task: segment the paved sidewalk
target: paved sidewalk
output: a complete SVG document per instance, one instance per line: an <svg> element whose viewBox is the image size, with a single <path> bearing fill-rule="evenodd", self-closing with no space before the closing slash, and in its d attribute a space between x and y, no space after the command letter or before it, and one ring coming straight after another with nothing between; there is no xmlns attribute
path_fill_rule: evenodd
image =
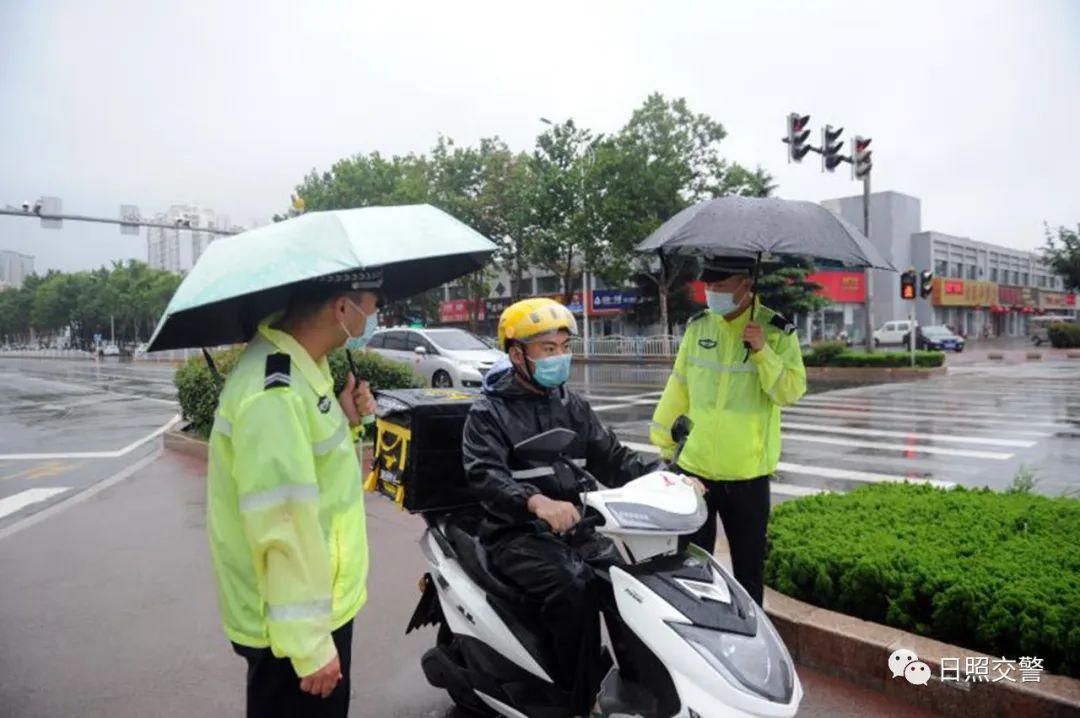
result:
<svg viewBox="0 0 1080 718"><path fill-rule="evenodd" d="M0 565L5 569L0 591L0 713L9 718L154 716L158 718L243 715L244 666L220 633L205 535L204 467L196 460L168 453L136 475L0 541ZM422 521L398 511L380 496L366 497L372 560L369 603L358 618L354 639L353 718L458 718L445 695L426 684L418 659L434 638L430 629L404 636L404 628L418 597L416 583L424 568L417 543ZM800 717L885 716L916 718L931 715L809 669L799 668L806 695Z"/></svg>

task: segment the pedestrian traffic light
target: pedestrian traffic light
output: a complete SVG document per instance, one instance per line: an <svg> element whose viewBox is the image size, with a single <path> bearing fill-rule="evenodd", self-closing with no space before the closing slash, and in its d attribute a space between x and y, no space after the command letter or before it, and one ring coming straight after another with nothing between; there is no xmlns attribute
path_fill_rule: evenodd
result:
<svg viewBox="0 0 1080 718"><path fill-rule="evenodd" d="M925 299L931 296L932 292L933 276L934 278L933 272L928 270L924 270L920 273L919 290L920 297Z"/></svg>
<svg viewBox="0 0 1080 718"><path fill-rule="evenodd" d="M826 125L822 130L822 141L821 145L822 163L823 171L833 172L845 159L840 153L844 143L842 140L838 141L843 132L843 128L835 128L830 125Z"/></svg>
<svg viewBox="0 0 1080 718"><path fill-rule="evenodd" d="M853 179L863 179L872 170L871 153L869 149L872 139L859 136L855 136L853 142L852 165L852 175Z"/></svg>
<svg viewBox="0 0 1080 718"><path fill-rule="evenodd" d="M800 162L811 149L807 142L811 133L807 127L810 119L810 115L803 115L793 112L788 115L787 122L787 136L784 141L788 144L789 152L789 161Z"/></svg>
<svg viewBox="0 0 1080 718"><path fill-rule="evenodd" d="M901 278L901 299L906 300L916 300L916 273L912 268L902 273Z"/></svg>

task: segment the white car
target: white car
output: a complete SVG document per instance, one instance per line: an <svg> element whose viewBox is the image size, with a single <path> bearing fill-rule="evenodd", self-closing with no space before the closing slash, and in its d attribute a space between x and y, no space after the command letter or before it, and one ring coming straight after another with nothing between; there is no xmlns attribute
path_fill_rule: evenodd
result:
<svg viewBox="0 0 1080 718"><path fill-rule="evenodd" d="M887 322L874 332L874 340L875 346L895 344L898 345L902 343L906 335L910 332L912 323L910 320L898 320Z"/></svg>
<svg viewBox="0 0 1080 718"><path fill-rule="evenodd" d="M366 349L393 361L410 365L415 373L433 387L442 388L456 387L479 388L484 376L494 363L505 355L501 352L492 348L475 335L457 328L433 328L417 329L396 328L380 330L374 334Z"/></svg>
<svg viewBox="0 0 1080 718"><path fill-rule="evenodd" d="M103 352L104 356L120 356L120 350L118 346L114 344L108 344L103 347Z"/></svg>

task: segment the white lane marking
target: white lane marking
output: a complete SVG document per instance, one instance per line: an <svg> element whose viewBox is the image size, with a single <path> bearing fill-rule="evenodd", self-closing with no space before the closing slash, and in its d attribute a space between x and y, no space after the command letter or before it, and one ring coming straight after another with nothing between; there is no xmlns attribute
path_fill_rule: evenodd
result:
<svg viewBox="0 0 1080 718"><path fill-rule="evenodd" d="M793 484L789 484L772 481L770 484L770 491L774 494L795 497L802 497L821 494L827 491L824 489Z"/></svg>
<svg viewBox="0 0 1080 718"><path fill-rule="evenodd" d="M600 412L626 408L631 407L645 405L652 405L656 403L656 401L652 399L643 400L600 406L593 407L594 412Z"/></svg>
<svg viewBox="0 0 1080 718"><path fill-rule="evenodd" d="M971 410L962 405L949 409L911 408L897 405L894 401L884 404L856 404L849 401L827 400L805 397L799 401L799 406L807 404L817 407L861 412L867 414L876 412L889 413L900 413L930 417L978 417L999 418L1009 413L1002 409L994 411ZM1038 425L1050 424L1058 426L1061 422L1054 422L1058 417L1051 415L1034 416L1025 412L1012 412L1021 415L1013 423L1033 424L1034 419L1051 421L1040 421Z"/></svg>
<svg viewBox="0 0 1080 718"><path fill-rule="evenodd" d="M782 472L868 483L885 482L914 483L926 484L945 489L952 488L956 485L955 482L920 478L911 478L904 476L826 467L817 467L785 462L779 462L777 470Z"/></svg>
<svg viewBox="0 0 1080 718"><path fill-rule="evenodd" d="M793 415L831 417L848 421L903 423L932 421L953 424L972 424L971 428L964 426L965 430L981 430L993 432L1003 431L995 426L1008 426L1009 435L1020 435L1046 438L1053 435L1047 432L1013 429L1016 420L974 419L965 419L953 417L943 417L921 416L909 414L893 414L889 413L879 414L857 410L831 409L820 409L800 406L783 409L785 415ZM1047 423L1030 423L1031 425L1051 427L1064 430L1074 428L1066 425ZM1030 422L1024 422L1026 426Z"/></svg>
<svg viewBox="0 0 1080 718"><path fill-rule="evenodd" d="M45 500L70 490L66 488L31 488L4 498L0 500L0 518L16 512L26 507Z"/></svg>
<svg viewBox="0 0 1080 718"><path fill-rule="evenodd" d="M69 498L57 502L0 530L0 540L4 540L18 532L70 508L89 499L108 488L128 478L157 460L163 454L160 446L156 451L108 478L101 481L87 489L77 493Z"/></svg>
<svg viewBox="0 0 1080 718"><path fill-rule="evenodd" d="M868 483L885 482L901 482L933 485L940 488L951 488L955 486L955 482L920 478L911 478L904 476L827 467L818 467L780 461L776 469L781 472ZM658 454L658 449L650 444L623 442L624 446L641 453Z"/></svg>
<svg viewBox="0 0 1080 718"><path fill-rule="evenodd" d="M787 429L876 437L927 440L932 441L966 443L993 446L1028 448L1035 446L1038 442L1034 441L936 434L901 431L894 431L816 424L808 424L786 421L782 425Z"/></svg>
<svg viewBox="0 0 1080 718"><path fill-rule="evenodd" d="M177 414L168 422L154 431L122 448L114 451L82 452L35 453L21 454L0 454L0 461L52 460L57 459L105 459L118 458L126 455L143 445L159 437L171 429L182 420L181 415Z"/></svg>
<svg viewBox="0 0 1080 718"><path fill-rule="evenodd" d="M920 444L898 444L833 437L815 436L803 434L795 434L784 432L781 437L786 441L799 441L862 448L878 449L892 451L943 455L994 460L1007 460L1013 457L1013 453L982 451L925 446Z"/></svg>
<svg viewBox="0 0 1080 718"><path fill-rule="evenodd" d="M660 397L663 393L662 391L650 392L618 396L599 395L589 394L583 396L590 401L614 401L618 402L629 401L634 401L654 397Z"/></svg>

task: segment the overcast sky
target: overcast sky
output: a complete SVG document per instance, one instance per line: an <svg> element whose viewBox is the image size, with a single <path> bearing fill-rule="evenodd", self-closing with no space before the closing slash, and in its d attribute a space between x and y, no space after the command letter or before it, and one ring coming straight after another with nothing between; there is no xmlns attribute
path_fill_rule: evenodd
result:
<svg viewBox="0 0 1080 718"><path fill-rule="evenodd" d="M1044 219L1054 225L1080 223L1080 153L1076 128L1080 113L1080 3L1067 0L1030 2L676 2L423 2L290 2L0 0L0 206L44 195L60 196L67 212L116 215L121 203L136 204L146 216L182 202L199 202L248 227L281 210L304 173L358 152L426 152L441 132L462 143L497 134L515 148L531 148L542 117L574 119L601 132L615 132L651 91L686 97L692 108L723 122L729 134L722 148L728 158L772 171L782 197L818 200L859 192L846 167L832 175L821 174L818 157L788 166L781 138L787 111L810 113L815 134L826 121L873 137L875 190L897 190L921 198L924 228L1027 249L1041 245ZM118 258L146 258L145 237L121 237L116 227L67 223L62 231L39 229L35 221L0 217L0 247L35 255L37 269L85 269Z"/></svg>

